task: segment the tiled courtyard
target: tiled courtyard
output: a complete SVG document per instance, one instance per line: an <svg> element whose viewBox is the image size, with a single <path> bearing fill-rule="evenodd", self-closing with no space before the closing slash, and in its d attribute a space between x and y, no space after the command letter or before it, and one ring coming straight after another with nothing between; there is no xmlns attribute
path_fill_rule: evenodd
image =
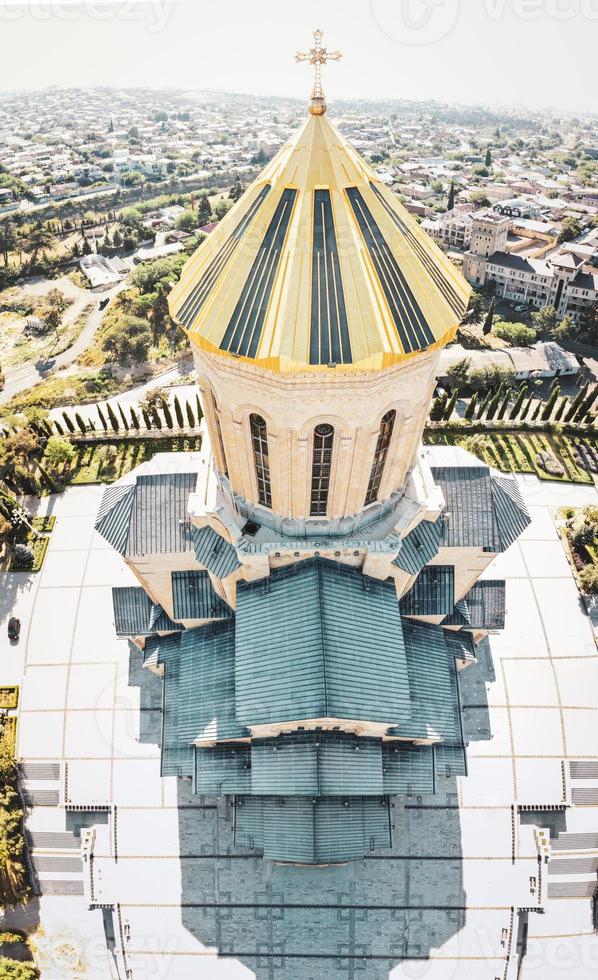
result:
<svg viewBox="0 0 598 980"><path fill-rule="evenodd" d="M22 682L18 748L32 805L28 826L42 895L29 914L43 926L44 979L77 977L77 955L90 978L224 978L257 976L262 980L306 980L337 977L493 980L594 976L598 960L598 938L593 931L590 902L598 866L598 650L556 530L554 507L598 502L596 489L542 484L532 478L519 481L533 520L519 542L493 564L486 575L507 578L507 629L480 646L478 664L460 674L463 725L468 742L469 777L442 780L438 796L393 800L393 850L344 867L312 869L272 865L232 845L232 812L222 800L195 798L188 783L160 776L161 680L140 666L140 655L114 633L111 587L136 583L124 563L92 529L103 489L78 487L46 503L57 520L45 565L39 577L3 576L2 619L11 608L24 622L20 645L9 647L4 625L0 639L4 682ZM539 863L535 831L537 824L551 829L552 856L549 865ZM93 862L80 861L80 842L92 825Z"/></svg>

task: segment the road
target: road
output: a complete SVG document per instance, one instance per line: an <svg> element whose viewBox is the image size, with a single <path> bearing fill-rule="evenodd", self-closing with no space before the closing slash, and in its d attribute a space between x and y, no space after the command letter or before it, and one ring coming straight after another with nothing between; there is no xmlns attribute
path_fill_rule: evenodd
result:
<svg viewBox="0 0 598 980"><path fill-rule="evenodd" d="M72 346L54 358L51 370L45 371L38 370L35 364L28 362L13 370L7 370L5 387L0 393L0 405L7 402L14 396L44 380L55 375L57 371L72 364L86 349L98 328L110 305L110 301L105 308L100 310L98 305L90 315L78 338ZM107 298L111 301L117 294L127 286L126 280L109 290L98 295L98 303Z"/></svg>

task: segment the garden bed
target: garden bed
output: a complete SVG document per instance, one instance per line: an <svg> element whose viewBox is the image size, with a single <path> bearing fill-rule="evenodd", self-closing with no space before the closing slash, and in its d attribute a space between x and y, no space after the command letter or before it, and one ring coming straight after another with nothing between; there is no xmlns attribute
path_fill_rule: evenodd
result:
<svg viewBox="0 0 598 980"><path fill-rule="evenodd" d="M516 431L484 429L480 432L488 442L487 448L481 448L475 452L489 465L504 472L517 472L533 474L543 480L589 484L593 483L593 476L577 462L574 452L576 447L587 442L590 446L595 447L595 437L588 435L573 436L566 434L537 431ZM436 444L462 446L473 433L468 433L466 428L455 429L445 428L427 428L424 434L424 443L430 445ZM563 466L563 474L559 476L549 473L538 463L542 453L554 457Z"/></svg>
<svg viewBox="0 0 598 980"><path fill-rule="evenodd" d="M6 555L3 563L0 567L1 571L35 573L40 571L43 566L51 534L56 520L54 516L42 516L32 518L32 529L23 543L33 551L33 562L31 567L26 567L18 563L12 551Z"/></svg>
<svg viewBox="0 0 598 980"><path fill-rule="evenodd" d="M57 478L65 485L108 483L114 482L142 463L152 459L157 453L184 452L198 452L201 447L201 435L180 437L119 439L99 442L78 442L74 444L78 454L68 470L58 471Z"/></svg>
<svg viewBox="0 0 598 980"><path fill-rule="evenodd" d="M14 709L18 706L19 692L19 687L14 685L12 686L8 686L0 687L0 709Z"/></svg>

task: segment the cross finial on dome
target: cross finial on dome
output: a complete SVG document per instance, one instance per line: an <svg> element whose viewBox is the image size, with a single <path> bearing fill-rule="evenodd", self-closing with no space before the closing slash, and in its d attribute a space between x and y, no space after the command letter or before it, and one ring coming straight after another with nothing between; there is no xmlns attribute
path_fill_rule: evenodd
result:
<svg viewBox="0 0 598 980"><path fill-rule="evenodd" d="M314 68L314 85L311 95L309 107L309 112L314 115L323 115L326 111L326 103L321 78L321 66L329 61L339 61L342 56L340 51L329 52L326 48L322 46L323 32L318 29L313 32L314 46L307 52L297 52L294 59L298 62L308 61Z"/></svg>

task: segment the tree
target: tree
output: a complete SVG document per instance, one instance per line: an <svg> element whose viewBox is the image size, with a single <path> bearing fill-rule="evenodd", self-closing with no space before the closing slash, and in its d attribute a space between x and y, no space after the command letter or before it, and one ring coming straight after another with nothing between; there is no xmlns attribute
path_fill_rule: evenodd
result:
<svg viewBox="0 0 598 980"><path fill-rule="evenodd" d="M149 324L144 320L136 316L125 315L118 320L105 333L102 344L102 348L110 360L119 361L126 365L132 363L143 363L147 358L152 342L152 334Z"/></svg>
<svg viewBox="0 0 598 980"><path fill-rule="evenodd" d="M100 421L105 432L107 429L107 425L105 417L99 405L96 406Z"/></svg>
<svg viewBox="0 0 598 980"><path fill-rule="evenodd" d="M550 419L560 393L560 386L553 388L548 399L543 408L541 415L542 420L546 421Z"/></svg>
<svg viewBox="0 0 598 980"><path fill-rule="evenodd" d="M498 321L493 329L496 336L512 344L520 346L529 346L537 340L535 329L522 323L514 323L502 321Z"/></svg>
<svg viewBox="0 0 598 980"><path fill-rule="evenodd" d="M1 956L0 959L0 980L36 980L39 974L34 966L30 963Z"/></svg>
<svg viewBox="0 0 598 980"><path fill-rule="evenodd" d="M566 414L564 421L567 422L572 421L575 417L582 403L588 395L589 382L586 382L579 391Z"/></svg>
<svg viewBox="0 0 598 980"><path fill-rule="evenodd" d="M119 403L117 403L117 406L123 425L125 431L128 431L129 427L128 422L123 409Z"/></svg>
<svg viewBox="0 0 598 980"><path fill-rule="evenodd" d="M186 210L175 219L175 229L187 232L192 232L199 226L198 215L193 210Z"/></svg>
<svg viewBox="0 0 598 980"><path fill-rule="evenodd" d="M472 420L474 417L477 404L478 394L477 392L474 392L467 406L464 417L468 420Z"/></svg>
<svg viewBox="0 0 598 980"><path fill-rule="evenodd" d="M238 178L233 184L229 192L229 196L231 200L235 202L238 201L243 194L245 189L243 185Z"/></svg>
<svg viewBox="0 0 598 980"><path fill-rule="evenodd" d="M109 420L111 425L114 432L118 432L120 428L118 420L110 403L108 403L106 407Z"/></svg>
<svg viewBox="0 0 598 980"><path fill-rule="evenodd" d="M17 249L18 240L16 230L13 222L8 221L0 222L0 253L2 257L4 265L8 267L10 253Z"/></svg>
<svg viewBox="0 0 598 980"><path fill-rule="evenodd" d="M561 229L557 241L561 243L575 239L581 234L582 228L577 218L571 216L564 219L561 225Z"/></svg>
<svg viewBox="0 0 598 980"><path fill-rule="evenodd" d="M455 408L456 403L458 396L458 388L454 388L450 397L446 405L442 418L448 421L451 417Z"/></svg>
<svg viewBox="0 0 598 980"><path fill-rule="evenodd" d="M598 594L598 565L594 563L583 566L579 574L580 585L584 593L593 595Z"/></svg>
<svg viewBox="0 0 598 980"><path fill-rule="evenodd" d="M440 421L443 417L446 409L448 396L444 393L435 398L430 409L430 419L433 421Z"/></svg>
<svg viewBox="0 0 598 980"><path fill-rule="evenodd" d="M148 430L152 430L152 421L148 412L145 407L141 407L141 412L145 425Z"/></svg>
<svg viewBox="0 0 598 980"><path fill-rule="evenodd" d="M481 433L478 433L465 438L462 443L463 448L479 458L484 459L485 455L490 449L492 445L490 438Z"/></svg>
<svg viewBox="0 0 598 980"><path fill-rule="evenodd" d="M491 168L492 164L492 153L491 148L492 147L488 146L486 152L484 165L487 169Z"/></svg>
<svg viewBox="0 0 598 980"><path fill-rule="evenodd" d="M556 327L558 323L558 314L555 306L546 305L539 310L532 312L531 319L533 326L540 336L547 337L553 336Z"/></svg>
<svg viewBox="0 0 598 980"><path fill-rule="evenodd" d="M131 419L131 424L135 430L140 430L140 424L138 416L133 407L131 407L130 411Z"/></svg>
<svg viewBox="0 0 598 980"><path fill-rule="evenodd" d="M186 412L187 416L188 424L190 428L195 428L195 420L193 411L190 403L187 400L186 405Z"/></svg>
<svg viewBox="0 0 598 980"><path fill-rule="evenodd" d="M509 415L509 419L512 420L516 419L520 412L522 407L526 392L526 386L522 385L520 389L516 399L512 407Z"/></svg>
<svg viewBox="0 0 598 980"><path fill-rule="evenodd" d="M511 396L511 389L507 387L504 398L498 410L497 418L500 420L504 419L505 413L509 404Z"/></svg>
<svg viewBox="0 0 598 980"><path fill-rule="evenodd" d="M171 411L167 401L164 401L162 407L165 420L168 429L173 430L173 420Z"/></svg>
<svg viewBox="0 0 598 980"><path fill-rule="evenodd" d="M69 439L56 435L50 437L45 447L44 456L45 461L52 470L56 471L63 467L67 469L69 468L76 455L76 451Z"/></svg>
<svg viewBox="0 0 598 980"><path fill-rule="evenodd" d="M455 200L456 196L455 189L454 180L452 180L450 185L447 204L447 211L452 211L455 206Z"/></svg>
<svg viewBox="0 0 598 980"><path fill-rule="evenodd" d="M51 247L55 241L55 237L52 231L46 226L41 225L30 232L25 241L26 248L30 255L30 261L33 266L36 263L39 253L45 251Z"/></svg>
<svg viewBox="0 0 598 980"><path fill-rule="evenodd" d="M62 416L69 432L74 433L75 431L75 427L70 417L66 411L62 411Z"/></svg>
<svg viewBox="0 0 598 980"><path fill-rule="evenodd" d="M461 388L467 384L469 379L469 371L471 364L471 358L464 358L450 366L446 373L447 382L451 389L456 386Z"/></svg>
<svg viewBox="0 0 598 980"><path fill-rule="evenodd" d="M203 412L198 394L196 392L196 408L197 418L198 424L203 417Z"/></svg>
<svg viewBox="0 0 598 980"><path fill-rule="evenodd" d="M32 549L27 545L19 542L14 549L14 563L17 568L26 569L32 569L34 562L34 554Z"/></svg>
<svg viewBox="0 0 598 980"><path fill-rule="evenodd" d="M87 427L85 422L79 412L75 412L75 420L80 430L85 435L87 431Z"/></svg>
<svg viewBox="0 0 598 980"><path fill-rule="evenodd" d="M207 193L203 193L198 197L197 214L199 227L209 223L212 219L212 211Z"/></svg>
<svg viewBox="0 0 598 980"><path fill-rule="evenodd" d="M492 330L494 320L495 308L495 298L493 297L483 325L483 334L486 335L490 334Z"/></svg>
<svg viewBox="0 0 598 980"><path fill-rule="evenodd" d="M173 401L174 409L177 422L179 428L184 428L184 420L182 411L180 403L177 395L175 394Z"/></svg>

